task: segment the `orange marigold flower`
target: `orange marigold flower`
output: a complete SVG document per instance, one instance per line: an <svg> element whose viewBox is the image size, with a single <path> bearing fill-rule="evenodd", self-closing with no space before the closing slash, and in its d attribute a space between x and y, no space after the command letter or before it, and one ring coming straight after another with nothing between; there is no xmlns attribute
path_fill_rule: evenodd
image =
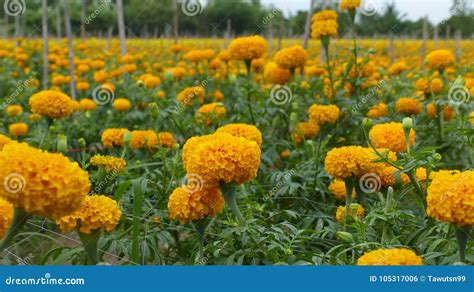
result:
<svg viewBox="0 0 474 292"><path fill-rule="evenodd" d="M397 152L402 152L406 151L406 142L403 127L401 123L390 122L392 123L387 123L375 125L369 132L369 137L376 148L386 148L392 151ZM415 131L411 128L409 137L410 145L414 145L415 141Z"/></svg>
<svg viewBox="0 0 474 292"><path fill-rule="evenodd" d="M48 117L52 119L59 119L67 117L71 115L74 111L74 107L73 102L70 97L65 94L58 91L50 90L46 90L35 94L31 96L29 100L29 104L33 113Z"/></svg>
<svg viewBox="0 0 474 292"><path fill-rule="evenodd" d="M23 111L23 109L21 105L10 105L6 107L6 112L8 116L13 117L20 115Z"/></svg>
<svg viewBox="0 0 474 292"><path fill-rule="evenodd" d="M226 113L226 110L223 104L219 102L213 102L215 103L206 104L200 107L197 112L195 116L197 123L204 124L208 126L212 125L215 122L220 120L225 117Z"/></svg>
<svg viewBox="0 0 474 292"><path fill-rule="evenodd" d="M241 124L238 123L234 124L229 124L222 126L217 129L215 133L226 133L236 137L242 137L255 142L260 146L261 146L263 140L262 139L262 135L260 131L256 126L252 125L245 124L239 123Z"/></svg>
<svg viewBox="0 0 474 292"><path fill-rule="evenodd" d="M368 149L358 146L346 146L338 148L334 148L327 153L324 163L325 169L328 174L337 179L343 180L352 177L357 177L364 174L369 167L373 160L373 156Z"/></svg>
<svg viewBox="0 0 474 292"><path fill-rule="evenodd" d="M387 116L389 113L387 105L384 103L378 103L370 108L366 115L368 117L373 119L377 119L381 117Z"/></svg>
<svg viewBox="0 0 474 292"><path fill-rule="evenodd" d="M318 135L320 132L320 128L318 124L312 121L308 121L310 122L301 122L297 124L295 128L293 133L292 138L297 144L299 144L305 139L311 138Z"/></svg>
<svg viewBox="0 0 474 292"><path fill-rule="evenodd" d="M314 38L319 39L326 36L330 36L334 37L337 36L338 31L337 14L335 11L329 10L323 10L323 11L316 13L312 18L311 36Z"/></svg>
<svg viewBox="0 0 474 292"><path fill-rule="evenodd" d="M403 113L406 114L411 114L415 115L419 114L422 110L422 105L420 101L418 99L414 98L403 97L398 99L395 105L397 112Z"/></svg>
<svg viewBox="0 0 474 292"><path fill-rule="evenodd" d="M291 72L287 69L282 68L279 66L274 62L269 62L265 67L264 72L264 76L266 80L270 83L283 85L291 79Z"/></svg>
<svg viewBox="0 0 474 292"><path fill-rule="evenodd" d="M7 201L0 198L0 240L3 238L12 223L14 215L14 208L12 204Z"/></svg>
<svg viewBox="0 0 474 292"><path fill-rule="evenodd" d="M152 130L147 130L143 131L137 130L131 132L131 136L130 147L133 149L140 149L145 148L149 150L151 150L157 148L158 142L158 137L156 133Z"/></svg>
<svg viewBox="0 0 474 292"><path fill-rule="evenodd" d="M96 109L97 105L94 101L94 100L87 98L83 98L85 99L81 99L79 103L80 103L80 108L84 111L90 111Z"/></svg>
<svg viewBox="0 0 474 292"><path fill-rule="evenodd" d="M187 106L191 106L194 99L197 99L198 103L201 104L204 102L205 91L203 87L204 86L193 86L195 87L190 87L186 88L177 94L179 95L176 96L176 100L182 104Z"/></svg>
<svg viewBox="0 0 474 292"><path fill-rule="evenodd" d="M241 184L251 180L256 176L260 163L261 150L256 142L240 137L236 137L226 133L217 133L205 138L197 141L195 149L185 154L190 155L189 159L185 159L183 151L183 162L186 161L185 164L187 173L193 173L201 176L206 185L218 185L220 182Z"/></svg>
<svg viewBox="0 0 474 292"><path fill-rule="evenodd" d="M438 220L448 222L459 226L474 225L474 170L468 170L463 172L455 171L445 171L435 172L431 173L432 182L428 189L427 199L427 214L432 217Z"/></svg>
<svg viewBox="0 0 474 292"><path fill-rule="evenodd" d="M364 217L365 211L363 207L359 204L351 204L349 210L348 214L349 218L352 218L353 214L353 209L357 208L356 215L357 217L362 218ZM340 206L337 208L336 215L336 219L338 222L342 222L344 219L345 211L346 207L344 206Z"/></svg>
<svg viewBox="0 0 474 292"><path fill-rule="evenodd" d="M233 59L249 61L253 59L257 59L262 57L266 52L267 45L265 39L259 36L250 36L248 37L240 37L233 40L232 41L229 46L228 49Z"/></svg>
<svg viewBox="0 0 474 292"><path fill-rule="evenodd" d="M120 147L124 145L124 137L125 133L129 132L129 130L124 128L109 128L111 129L107 129L102 133L101 140L102 144L107 148Z"/></svg>
<svg viewBox="0 0 474 292"><path fill-rule="evenodd" d="M338 200L342 201L346 199L346 192L347 194L346 187L344 181L338 179L334 179L330 184L328 187L329 192ZM352 192L352 199L356 198L356 195L355 188Z"/></svg>
<svg viewBox="0 0 474 292"><path fill-rule="evenodd" d="M80 206L90 190L90 185L88 173L80 168L76 162L70 162L69 159L61 154L50 153L31 147L25 143L12 143L5 145L0 154L0 181L4 182L4 187L0 189L0 197L6 199L16 207L20 208L29 213L35 214L49 218L56 219L66 215L76 210Z"/></svg>
<svg viewBox="0 0 474 292"><path fill-rule="evenodd" d="M15 123L10 125L9 126L9 134L14 137L24 136L27 135L29 129L27 124L25 123Z"/></svg>
<svg viewBox="0 0 474 292"><path fill-rule="evenodd" d="M124 159L111 156L103 156L98 154L93 156L90 160L91 165L99 167L103 167L107 172L121 172L125 169L126 165L127 165L125 160Z"/></svg>
<svg viewBox="0 0 474 292"><path fill-rule="evenodd" d="M131 106L131 102L127 99L123 98L116 98L118 99L114 100L113 105L114 109L119 112L124 112L129 110Z"/></svg>
<svg viewBox="0 0 474 292"><path fill-rule="evenodd" d="M57 220L56 222L63 232L68 232L76 228L78 228L79 233L89 234L93 231L100 230L105 230L109 232L114 230L122 214L116 201L104 195L94 195L92 196L87 196L84 202L79 209L72 213Z"/></svg>
<svg viewBox="0 0 474 292"><path fill-rule="evenodd" d="M427 55L425 61L428 67L429 68L433 70L440 70L445 69L455 63L455 58L452 52L448 50L436 50Z"/></svg>
<svg viewBox="0 0 474 292"><path fill-rule="evenodd" d="M358 258L357 263L358 266L415 266L423 264L422 258L418 256L412 251L408 249L402 248L395 248L393 249L379 249L372 251L364 253L364 255Z"/></svg>
<svg viewBox="0 0 474 292"><path fill-rule="evenodd" d="M175 220L179 220L182 225L190 221L195 221L203 218L206 216L210 216L214 217L222 211L224 207L224 199L221 192L218 188L200 189L194 190L186 186L176 188L170 196L168 204L169 213L169 217Z"/></svg>
<svg viewBox="0 0 474 292"><path fill-rule="evenodd" d="M342 0L340 4L340 6L341 10L345 10L354 9L358 8L360 5L361 0Z"/></svg>
<svg viewBox="0 0 474 292"><path fill-rule="evenodd" d="M308 110L308 115L310 120L320 125L328 124L332 124L336 123L339 117L340 113L340 109L335 105L325 105L313 104Z"/></svg>
<svg viewBox="0 0 474 292"><path fill-rule="evenodd" d="M282 68L287 69L291 69L303 67L306 63L307 57L308 59L308 54L305 49L299 45L296 45L291 47L283 49L276 53L274 57L275 62Z"/></svg>
<svg viewBox="0 0 474 292"><path fill-rule="evenodd" d="M168 132L159 132L158 135L158 139L161 146L167 148L172 148L176 142L176 141L172 133Z"/></svg>

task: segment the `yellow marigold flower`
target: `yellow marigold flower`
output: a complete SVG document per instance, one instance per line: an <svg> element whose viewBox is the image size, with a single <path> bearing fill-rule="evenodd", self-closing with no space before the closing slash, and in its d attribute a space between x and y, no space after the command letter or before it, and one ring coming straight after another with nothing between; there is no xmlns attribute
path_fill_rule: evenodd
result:
<svg viewBox="0 0 474 292"><path fill-rule="evenodd" d="M408 70L409 68L405 62L404 61L400 61L395 63L389 67L388 72L389 75L399 75L404 72Z"/></svg>
<svg viewBox="0 0 474 292"><path fill-rule="evenodd" d="M427 94L428 93L430 93L430 83L425 78L421 78L417 80L415 84L415 88L416 90Z"/></svg>
<svg viewBox="0 0 474 292"><path fill-rule="evenodd" d="M143 80L146 87L151 89L157 87L161 82L160 78L156 76L150 75L149 75Z"/></svg>
<svg viewBox="0 0 474 292"><path fill-rule="evenodd" d="M152 130L146 130L144 131L132 131L131 133L132 137L131 135L130 147L133 149L140 149L145 148L149 150L157 148L158 141L158 137L156 133Z"/></svg>
<svg viewBox="0 0 474 292"><path fill-rule="evenodd" d="M191 187L177 187L170 196L168 204L169 213L169 217L175 220L179 220L182 225L190 221L195 221L203 218L206 216L210 216L214 217L222 211L224 207L224 199L221 192L218 188L200 189L192 191Z"/></svg>
<svg viewBox="0 0 474 292"><path fill-rule="evenodd" d="M397 152L402 152L406 151L406 142L403 127L401 123L390 122L392 123L387 123L375 125L369 132L369 137L376 148L386 148L392 151ZM415 141L415 131L411 128L409 137L410 141L410 145L414 145Z"/></svg>
<svg viewBox="0 0 474 292"><path fill-rule="evenodd" d="M101 84L105 82L107 80L108 76L108 75L105 71L101 70L101 71L94 72L93 77L94 81Z"/></svg>
<svg viewBox="0 0 474 292"><path fill-rule="evenodd" d="M198 145L212 139L212 135L202 135L204 136L199 136L193 137L187 140L183 147L182 156L183 165L184 169L187 169L188 167L189 162L192 158L192 156L194 152Z"/></svg>
<svg viewBox="0 0 474 292"><path fill-rule="evenodd" d="M107 129L102 133L101 140L102 144L107 148L120 147L124 145L124 136L126 132L129 132L128 129L122 128L109 128L111 129Z"/></svg>
<svg viewBox="0 0 474 292"><path fill-rule="evenodd" d="M344 181L338 179L334 179L330 184L328 187L329 192L338 200L342 200L341 201L345 200L347 191L346 190L345 184ZM356 198L356 193L354 189L352 193L352 199Z"/></svg>
<svg viewBox="0 0 474 292"><path fill-rule="evenodd" d="M187 106L191 106L194 99L196 99L200 105L204 102L205 91L203 87L204 86L193 86L195 87L190 87L186 88L177 94L179 95L176 96L176 100L182 104Z"/></svg>
<svg viewBox="0 0 474 292"><path fill-rule="evenodd" d="M377 119L381 117L387 116L389 114L387 105L384 103L378 103L370 108L366 115L368 117L373 119Z"/></svg>
<svg viewBox="0 0 474 292"><path fill-rule="evenodd" d="M427 202L427 215L441 221L452 223L459 226L474 225L474 170L468 170L463 172L453 171L441 171L431 173L432 182L428 189Z"/></svg>
<svg viewBox="0 0 474 292"><path fill-rule="evenodd" d="M176 141L172 133L168 132L159 132L158 135L158 139L161 146L167 148L172 148Z"/></svg>
<svg viewBox="0 0 474 292"><path fill-rule="evenodd" d="M436 94L441 92L443 88L443 81L439 78L433 78L430 83L430 90L434 93Z"/></svg>
<svg viewBox="0 0 474 292"><path fill-rule="evenodd" d="M79 91L86 91L90 89L90 86L88 82L78 82L76 85L76 89Z"/></svg>
<svg viewBox="0 0 474 292"><path fill-rule="evenodd" d="M70 78L69 78L66 76L61 75L57 75L53 77L51 82L52 82L53 85L61 85L68 84L70 82Z"/></svg>
<svg viewBox="0 0 474 292"><path fill-rule="evenodd" d="M350 218L352 218L353 215L352 214L353 210L352 209L353 206L356 205L357 209L356 216L360 218L363 218L365 213L365 209L359 204L352 204L351 205L349 209L348 216ZM337 208L336 215L336 219L338 222L342 222L344 220L345 210L346 207L344 206L340 206Z"/></svg>
<svg viewBox="0 0 474 292"><path fill-rule="evenodd" d="M2 239L8 230L13 220L14 214L14 208L12 204L7 201L0 198L0 240Z"/></svg>
<svg viewBox="0 0 474 292"><path fill-rule="evenodd" d="M68 232L78 227L79 233L89 234L93 231L98 230L105 230L109 232L114 230L122 214L120 209L116 201L104 195L95 195L91 196L87 196L84 202L79 209L72 213L55 221L63 232Z"/></svg>
<svg viewBox="0 0 474 292"><path fill-rule="evenodd" d="M399 98L396 102L395 107L397 111L398 112L411 115L411 114L415 115L419 114L422 110L422 105L420 101L418 99L414 98L402 97L403 98Z"/></svg>
<svg viewBox="0 0 474 292"><path fill-rule="evenodd" d="M332 124L336 123L339 117L340 113L340 109L335 105L325 105L313 104L308 110L308 115L310 120L320 125L328 124Z"/></svg>
<svg viewBox="0 0 474 292"><path fill-rule="evenodd" d="M224 94L221 92L223 91L217 90L215 92L214 90L213 96L215 101L223 101L224 99Z"/></svg>
<svg viewBox="0 0 474 292"><path fill-rule="evenodd" d="M0 188L0 196L9 201L16 207L22 208L26 212L43 216L53 219L57 219L74 211L80 206L90 190L90 185L88 173L80 168L76 162L72 163L69 159L61 154L55 154L42 151L29 146L25 143L12 143L5 145L0 154L0 181L4 182L4 188Z"/></svg>
<svg viewBox="0 0 474 292"><path fill-rule="evenodd" d="M124 112L129 110L131 106L131 102L127 99L123 98L118 98L114 100L113 105L114 109L119 112Z"/></svg>
<svg viewBox="0 0 474 292"><path fill-rule="evenodd" d="M204 124L208 126L212 125L215 122L222 119L226 116L226 110L223 104L218 102L213 102L215 103L206 104L200 107L197 112L195 116L197 123Z"/></svg>
<svg viewBox="0 0 474 292"><path fill-rule="evenodd" d="M6 112L8 116L13 117L20 115L23 111L23 109L21 105L10 105L6 107Z"/></svg>
<svg viewBox="0 0 474 292"><path fill-rule="evenodd" d="M329 10L323 10L323 11L316 13L312 18L311 36L314 38L319 39L326 36L330 36L334 37L337 36L338 31L337 14L335 11Z"/></svg>
<svg viewBox="0 0 474 292"><path fill-rule="evenodd" d="M445 69L455 63L455 58L452 52L448 50L436 50L427 55L425 61L429 69L436 70L440 70Z"/></svg>
<svg viewBox="0 0 474 292"><path fill-rule="evenodd" d="M376 250L364 253L364 255L358 258L357 263L358 266L415 266L423 264L422 258L418 256L412 251L404 248L384 249L381 248Z"/></svg>
<svg viewBox="0 0 474 292"><path fill-rule="evenodd" d="M218 128L215 133L226 133L236 137L242 137L255 142L260 146L261 146L263 140L262 139L262 135L259 129L255 126L254 125L242 124L236 123L238 124L228 124Z"/></svg>
<svg viewBox="0 0 474 292"><path fill-rule="evenodd" d="M24 136L27 135L29 129L27 124L25 123L15 123L10 125L9 126L9 134L14 137Z"/></svg>
<svg viewBox="0 0 474 292"><path fill-rule="evenodd" d="M264 76L266 80L270 83L283 85L291 79L291 74L289 70L280 67L274 62L269 62L266 66L264 70Z"/></svg>
<svg viewBox="0 0 474 292"><path fill-rule="evenodd" d="M186 164L186 169L187 173L193 173L201 176L206 185L218 185L220 182L241 184L249 181L256 176L260 163L261 150L257 143L241 137L236 137L226 133L216 133L205 139L198 141L200 142L191 153L190 158Z"/></svg>
<svg viewBox="0 0 474 292"><path fill-rule="evenodd" d="M49 90L45 90L37 93L31 96L29 100L29 104L33 113L48 117L52 119L59 119L64 118L70 116L74 111L74 107L71 98L65 94L58 91Z"/></svg>
<svg viewBox="0 0 474 292"><path fill-rule="evenodd" d="M85 98L85 99L80 100L80 108L84 111L90 111L96 109L97 105L92 99Z"/></svg>
<svg viewBox="0 0 474 292"><path fill-rule="evenodd" d="M340 6L341 10L345 10L354 9L358 8L360 5L361 0L342 0L340 4Z"/></svg>
<svg viewBox="0 0 474 292"><path fill-rule="evenodd" d="M280 153L281 158L285 159L289 157L291 155L291 151L287 149L283 151Z"/></svg>
<svg viewBox="0 0 474 292"><path fill-rule="evenodd" d="M4 146L10 143L15 142L9 138L8 137L1 134L0 135L0 151L2 150Z"/></svg>
<svg viewBox="0 0 474 292"><path fill-rule="evenodd" d="M433 103L428 104L426 110L428 116L434 119L435 118L437 118L438 114L438 107L436 103L432 102ZM450 121L453 117L455 113L454 109L448 105L445 105L443 109L443 117L444 121Z"/></svg>
<svg viewBox="0 0 474 292"><path fill-rule="evenodd" d="M251 36L247 37L240 37L233 40L232 41L229 46L228 49L233 59L240 60L249 61L253 59L257 59L262 57L266 53L267 45L265 39L259 36Z"/></svg>
<svg viewBox="0 0 474 292"><path fill-rule="evenodd" d="M103 156L98 154L93 156L90 160L91 165L99 167L103 167L108 172L121 172L125 169L126 165L126 161L124 159L111 156Z"/></svg>
<svg viewBox="0 0 474 292"><path fill-rule="evenodd" d="M318 124L312 121L308 121L310 122L301 122L297 124L295 128L293 133L292 138L297 144L300 144L304 139L308 139L312 137L317 136L320 132L320 128Z"/></svg>
<svg viewBox="0 0 474 292"><path fill-rule="evenodd" d="M265 60L262 58L258 58L260 59L253 59L251 63L251 69L255 71L255 72L259 72L263 70L265 66Z"/></svg>
<svg viewBox="0 0 474 292"><path fill-rule="evenodd" d="M327 153L324 164L326 172L335 178L341 180L352 177L357 177L365 173L368 168L373 160L373 155L365 148L358 146L345 146L338 148L334 148Z"/></svg>
<svg viewBox="0 0 474 292"><path fill-rule="evenodd" d="M474 126L474 111L472 111L469 116L471 126Z"/></svg>
<svg viewBox="0 0 474 292"><path fill-rule="evenodd" d="M291 47L283 49L276 53L274 59L278 66L285 69L291 69L303 67L306 63L307 57L308 59L308 54L305 49L299 45L296 45Z"/></svg>

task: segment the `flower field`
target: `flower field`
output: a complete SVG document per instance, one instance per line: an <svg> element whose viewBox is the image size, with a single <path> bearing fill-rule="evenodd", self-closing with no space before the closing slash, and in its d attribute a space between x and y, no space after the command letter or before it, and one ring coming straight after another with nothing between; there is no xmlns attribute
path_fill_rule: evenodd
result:
<svg viewBox="0 0 474 292"><path fill-rule="evenodd" d="M68 63L67 39L50 39L47 60L50 78L44 78L43 41L33 38L0 40L0 250L1 265L330 265L449 265L474 263L474 171L474 41L429 40L400 39L393 43L386 39L337 38L337 17L354 11L349 2L339 12L324 10L313 15L309 45L304 50L301 39L268 40L257 35L230 38L172 39L127 39L127 54L122 54L119 40L101 38L73 39L74 63Z"/></svg>

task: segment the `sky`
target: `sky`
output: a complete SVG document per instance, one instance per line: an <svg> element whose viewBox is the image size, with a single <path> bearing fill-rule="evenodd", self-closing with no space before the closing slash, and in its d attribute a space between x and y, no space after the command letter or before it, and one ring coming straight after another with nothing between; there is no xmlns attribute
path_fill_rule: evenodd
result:
<svg viewBox="0 0 474 292"><path fill-rule="evenodd" d="M416 20L427 15L430 22L437 24L450 17L450 9L452 4L452 0L362 0L362 5L367 4L373 4L377 7L383 7L388 3L395 2L397 8L402 14L406 14L406 19ZM282 11L285 15L294 14L299 10L307 10L309 6L310 0L261 0L262 4L267 5L271 4ZM324 0L315 0L318 1L326 1Z"/></svg>

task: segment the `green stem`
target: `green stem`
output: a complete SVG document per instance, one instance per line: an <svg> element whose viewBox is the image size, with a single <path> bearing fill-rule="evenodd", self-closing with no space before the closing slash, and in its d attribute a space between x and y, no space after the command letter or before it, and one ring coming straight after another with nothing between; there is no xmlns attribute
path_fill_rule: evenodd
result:
<svg viewBox="0 0 474 292"><path fill-rule="evenodd" d="M459 258L461 262L465 263L466 261L465 252L467 244L468 239L469 227L457 227L456 230L456 237L458 245Z"/></svg>
<svg viewBox="0 0 474 292"><path fill-rule="evenodd" d="M344 180L345 184L346 192L345 206L344 221L344 232L346 229L347 223L350 205L352 201L352 192L354 188L355 181L355 177L351 177Z"/></svg>
<svg viewBox="0 0 474 292"><path fill-rule="evenodd" d="M236 201L236 194L233 188L231 188L226 190L224 196L225 202L226 202L233 213L237 218L241 224L241 225L245 226L246 222L244 218L241 213Z"/></svg>
<svg viewBox="0 0 474 292"><path fill-rule="evenodd" d="M19 208L16 208L15 211L13 220L11 225L0 244L0 252L1 252L9 246L13 239L18 233L23 225L24 225L31 216L31 214L26 212Z"/></svg>
<svg viewBox="0 0 474 292"><path fill-rule="evenodd" d="M86 234L79 231L78 230L79 237L81 241L87 256L87 261L88 265L96 265L99 261L97 252L98 248L98 242L100 238L101 232L100 228L96 230L92 230L90 234Z"/></svg>
<svg viewBox="0 0 474 292"><path fill-rule="evenodd" d="M332 69L330 63L329 44L330 40L328 36L326 41L322 39L323 46L325 51L326 61L327 68L329 76L331 88L331 91L332 97L335 97L335 93L334 89L333 80Z"/></svg>

